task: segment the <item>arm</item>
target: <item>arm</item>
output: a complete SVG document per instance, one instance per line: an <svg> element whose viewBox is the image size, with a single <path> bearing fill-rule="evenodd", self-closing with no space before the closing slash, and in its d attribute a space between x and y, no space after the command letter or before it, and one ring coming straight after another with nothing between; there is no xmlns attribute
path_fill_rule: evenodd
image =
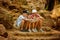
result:
<svg viewBox="0 0 60 40"><path fill-rule="evenodd" d="M25 19L22 20L28 21L32 21L32 19L25 18Z"/></svg>
<svg viewBox="0 0 60 40"><path fill-rule="evenodd" d="M37 14L39 17L36 19L40 19L44 20L44 19L41 15Z"/></svg>

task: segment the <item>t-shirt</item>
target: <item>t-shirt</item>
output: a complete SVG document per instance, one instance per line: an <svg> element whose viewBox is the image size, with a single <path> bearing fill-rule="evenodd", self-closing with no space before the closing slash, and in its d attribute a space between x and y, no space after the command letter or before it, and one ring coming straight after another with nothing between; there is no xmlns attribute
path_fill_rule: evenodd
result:
<svg viewBox="0 0 60 40"><path fill-rule="evenodd" d="M33 19L32 20L31 22L35 22L41 19L43 19L43 17L38 14L32 14L28 16L29 19Z"/></svg>
<svg viewBox="0 0 60 40"><path fill-rule="evenodd" d="M32 14L28 16L33 19L34 19L35 16L35 18L42 17L38 14L34 15L35 14Z"/></svg>
<svg viewBox="0 0 60 40"><path fill-rule="evenodd" d="M24 19L26 18L22 15L21 15L17 18L16 25L17 26L19 27L23 19Z"/></svg>

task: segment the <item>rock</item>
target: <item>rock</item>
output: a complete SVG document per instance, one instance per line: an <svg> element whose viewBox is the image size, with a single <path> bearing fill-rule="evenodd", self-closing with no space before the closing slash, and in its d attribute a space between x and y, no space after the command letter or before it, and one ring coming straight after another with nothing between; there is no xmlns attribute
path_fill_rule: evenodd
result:
<svg viewBox="0 0 60 40"><path fill-rule="evenodd" d="M12 35L9 35L7 39L10 40L17 40L15 36L14 38Z"/></svg>
<svg viewBox="0 0 60 40"><path fill-rule="evenodd" d="M3 38L7 38L8 34L4 26L2 25L4 24L0 24L0 36L5 37Z"/></svg>
<svg viewBox="0 0 60 40"><path fill-rule="evenodd" d="M6 30L3 24L0 24L0 35L3 35L6 31Z"/></svg>
<svg viewBox="0 0 60 40"><path fill-rule="evenodd" d="M7 40L7 39L1 36L0 35L0 40Z"/></svg>
<svg viewBox="0 0 60 40"><path fill-rule="evenodd" d="M54 18L60 17L60 5L58 5L53 9L51 17Z"/></svg>

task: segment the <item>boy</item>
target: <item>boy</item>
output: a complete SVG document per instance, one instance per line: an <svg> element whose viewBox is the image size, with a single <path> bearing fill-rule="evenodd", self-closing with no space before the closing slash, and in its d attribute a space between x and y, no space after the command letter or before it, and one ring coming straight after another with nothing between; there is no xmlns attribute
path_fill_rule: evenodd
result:
<svg viewBox="0 0 60 40"><path fill-rule="evenodd" d="M42 17L37 13L37 10L34 9L32 10L32 14L31 15L29 15L29 18L34 20L31 21L32 22L32 30L33 32L37 32L36 27L38 29L39 32L40 28L42 26L42 19L44 18ZM31 23L30 23L31 24ZM30 25L31 26L31 25ZM31 27L30 28L31 28Z"/></svg>
<svg viewBox="0 0 60 40"><path fill-rule="evenodd" d="M28 14L27 10L24 10L22 14L23 15L21 15L17 18L16 25L18 28L18 29L23 30L24 24L27 19L28 15Z"/></svg>

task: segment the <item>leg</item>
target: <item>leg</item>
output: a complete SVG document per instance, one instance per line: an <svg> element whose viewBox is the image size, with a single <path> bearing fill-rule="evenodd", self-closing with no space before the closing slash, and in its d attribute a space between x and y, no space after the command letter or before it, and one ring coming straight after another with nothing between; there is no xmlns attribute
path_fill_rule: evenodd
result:
<svg viewBox="0 0 60 40"><path fill-rule="evenodd" d="M31 22L26 21L28 22L26 24L26 28L30 33L31 31Z"/></svg>
<svg viewBox="0 0 60 40"><path fill-rule="evenodd" d="M26 21L26 28L25 28L27 31L29 23Z"/></svg>
<svg viewBox="0 0 60 40"><path fill-rule="evenodd" d="M26 29L30 29L31 25L31 23L27 21L26 24Z"/></svg>
<svg viewBox="0 0 60 40"><path fill-rule="evenodd" d="M35 25L35 21L33 24L32 22L32 30L33 32L37 32Z"/></svg>
<svg viewBox="0 0 60 40"><path fill-rule="evenodd" d="M38 20L35 24L35 26L37 29L39 25L39 21Z"/></svg>
<svg viewBox="0 0 60 40"><path fill-rule="evenodd" d="M42 22L44 21L40 20L39 19L38 26L38 30L39 32L42 26Z"/></svg>
<svg viewBox="0 0 60 40"><path fill-rule="evenodd" d="M25 21L23 20L22 19L21 26L20 30L23 30L24 25Z"/></svg>
<svg viewBox="0 0 60 40"><path fill-rule="evenodd" d="M36 28L35 27L35 23L32 23L32 29Z"/></svg>
<svg viewBox="0 0 60 40"><path fill-rule="evenodd" d="M40 21L38 21L38 23L37 28L39 32L40 30Z"/></svg>
<svg viewBox="0 0 60 40"><path fill-rule="evenodd" d="M28 29L31 29L31 23L29 23Z"/></svg>
<svg viewBox="0 0 60 40"><path fill-rule="evenodd" d="M39 26L38 25L38 22L35 22L35 27Z"/></svg>
<svg viewBox="0 0 60 40"><path fill-rule="evenodd" d="M40 27L42 27L43 21L42 20L38 20L40 21Z"/></svg>
<svg viewBox="0 0 60 40"><path fill-rule="evenodd" d="M31 22L29 22L28 31L31 32L32 32L31 29Z"/></svg>

